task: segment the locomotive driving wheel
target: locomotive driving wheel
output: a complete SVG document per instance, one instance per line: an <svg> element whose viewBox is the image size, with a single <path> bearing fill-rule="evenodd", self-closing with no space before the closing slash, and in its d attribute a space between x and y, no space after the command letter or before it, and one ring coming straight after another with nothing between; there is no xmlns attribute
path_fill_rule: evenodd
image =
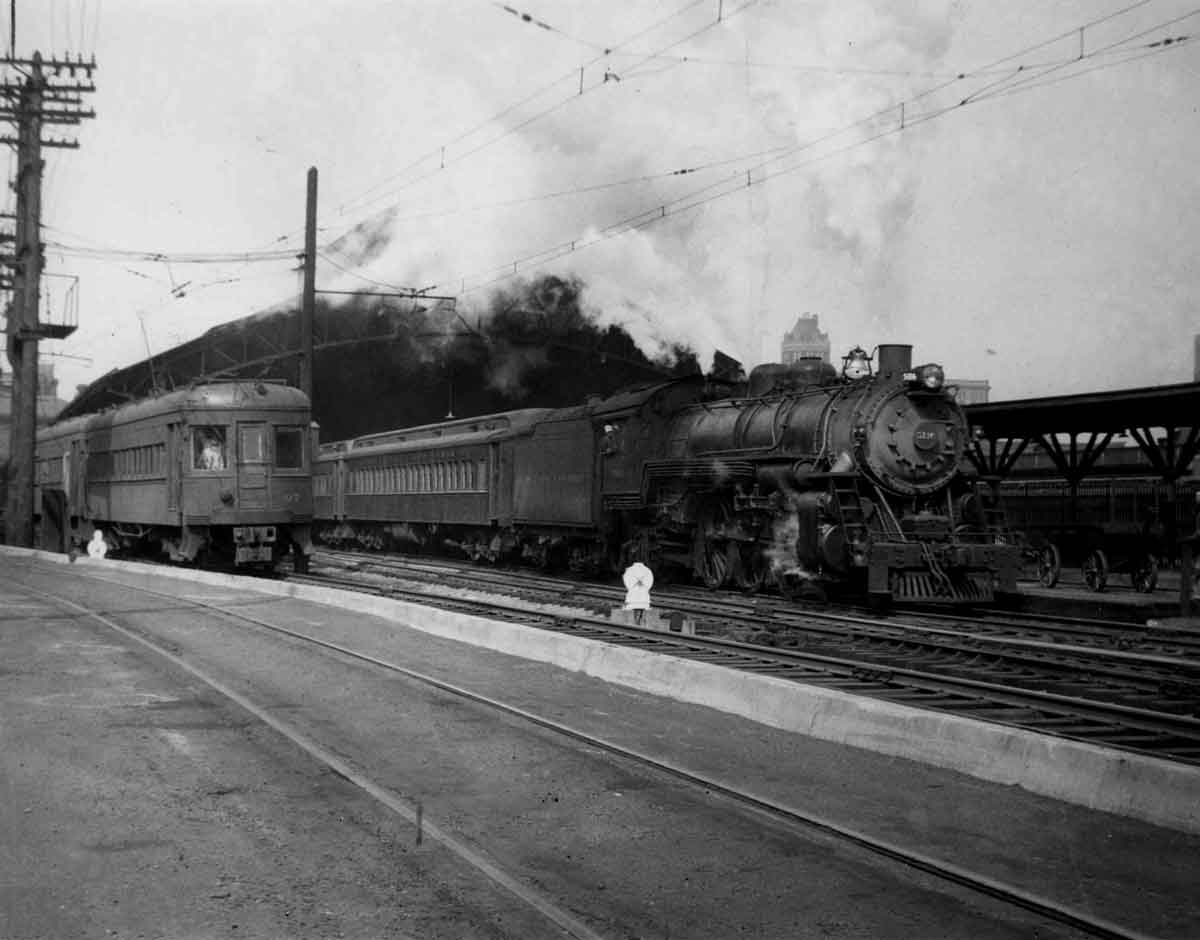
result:
<svg viewBox="0 0 1200 940"><path fill-rule="evenodd" d="M1085 583L1090 590L1101 593L1106 587L1108 573L1110 569L1106 554L1100 549L1095 549L1087 555L1082 565L1081 570Z"/></svg>
<svg viewBox="0 0 1200 940"><path fill-rule="evenodd" d="M1060 578L1061 570L1061 556L1058 548L1053 542L1048 542L1037 551L1036 565L1039 583L1048 588L1055 586Z"/></svg>
<svg viewBox="0 0 1200 940"><path fill-rule="evenodd" d="M765 583L767 572L767 561L761 550L755 544L741 544L739 551L739 564L735 565L734 576L734 582L739 589L748 593L755 593L761 590Z"/></svg>
<svg viewBox="0 0 1200 940"><path fill-rule="evenodd" d="M1158 571L1158 563L1156 557L1151 554L1147 554L1135 560L1131 570L1131 579L1134 589L1141 593L1152 593L1157 585Z"/></svg>
<svg viewBox="0 0 1200 940"><path fill-rule="evenodd" d="M725 585L729 578L731 567L726 546L713 540L709 540L705 544L703 559L702 579L705 586L712 590L716 590Z"/></svg>

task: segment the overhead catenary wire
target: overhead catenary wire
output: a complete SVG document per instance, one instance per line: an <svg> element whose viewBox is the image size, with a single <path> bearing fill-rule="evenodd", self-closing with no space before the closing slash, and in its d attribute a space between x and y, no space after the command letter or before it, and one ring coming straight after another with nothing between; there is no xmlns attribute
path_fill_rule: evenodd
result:
<svg viewBox="0 0 1200 940"><path fill-rule="evenodd" d="M771 170L771 164L796 155L895 112L902 105L928 97L934 90L928 90L896 104L890 105L852 124L751 167L726 179L626 217L603 228L595 236L572 239L493 268L481 275L456 276L452 281L463 284L461 293L471 293L511 278L534 266L544 264L626 233L640 229L757 185L798 171L814 163L901 132L958 110L966 105L979 103L1021 90L991 83L985 92L970 95L931 112L919 113L900 123L797 165ZM1095 57L1111 55L1121 46L1200 13L1197 9L1075 58L1068 65L1078 65ZM1172 37L1169 44L1158 42L1126 50L1132 54L1141 49L1147 56L1180 47L1187 37ZM997 60L988 69L1074 35L1078 30L1072 30L1015 54ZM1124 9L1084 25L1086 29L1142 6L1152 0L1142 0ZM1131 59L1088 66L1060 79L1064 80L1101 68L1124 64ZM1048 69L1055 71L1067 66L1056 63ZM1043 78L1049 72L1044 71L1033 78ZM1015 69L1013 75L1022 75L1024 70ZM1038 86L1021 86L1029 91ZM479 281L468 287L471 280Z"/></svg>
<svg viewBox="0 0 1200 940"><path fill-rule="evenodd" d="M1200 14L1200 8L1194 8L1190 11L1097 48L1080 54L1076 58L1049 66L1039 74L1031 76L1022 76L1018 81L1016 76L1011 77L1011 83L1000 91L1012 91L1015 86L1038 80L1046 75L1074 65L1086 59L1125 54L1133 54L1143 48L1151 49L1150 54L1158 50L1159 43L1152 43L1145 47L1122 48L1133 42L1183 22ZM1186 41L1189 37L1183 36L1162 39L1163 47ZM1089 72L1108 64L1103 63L1085 70ZM977 92L975 96L981 99L985 96Z"/></svg>
<svg viewBox="0 0 1200 940"><path fill-rule="evenodd" d="M878 118L894 109L917 101L968 77L981 75L1005 63L1042 48L1146 5L1154 0L1140 0L1119 10L1062 33L968 73L962 73L954 79L912 96L905 101L888 106L863 119L815 140L790 148L782 147L698 165L635 178L606 182L493 203L480 208L488 208L534 202L672 176L680 176L707 168L714 168L767 154L782 154L800 152ZM248 263L264 261L290 260L295 257L294 249L261 249L239 252L201 253L170 253L157 250L138 250L96 246L91 248L48 241L47 246L63 253L83 257L119 259L150 262L167 260L173 263L187 264ZM1148 35L1163 24L1159 24L1125 39L1088 53L1085 58L1113 53L1114 49L1130 39ZM675 13L656 22L627 41L632 41L697 4L689 3ZM1002 87L999 83L968 95L970 100L984 100ZM1037 67L1062 67L1079 63L1080 59L1076 58L1067 62L1039 63ZM665 48L670 48L711 27L710 23ZM1019 66L1003 81L1012 81L1014 75L1021 75L1023 69L1032 70L1035 66ZM762 171L765 164L757 164L738 173ZM1173 24L1194 15L1194 11L1166 22ZM732 13L739 12L759 0L750 0ZM648 61L661 53L648 53L643 59ZM1023 76L1027 80L1036 79L1037 75ZM909 118L909 125L913 124L916 118ZM324 249L331 250L336 241Z"/></svg>
<svg viewBox="0 0 1200 940"><path fill-rule="evenodd" d="M684 6L596 56L496 115L478 124L449 142L427 152L385 181L367 190L358 198L343 202L339 209L342 214L353 209L362 209L433 177L449 166L463 161L486 149L568 105L582 96L610 84L604 79L587 86L581 80L577 90L514 125L509 126L471 149L446 157L446 149L465 140L561 84L574 81L575 77L620 48L655 30L706 0L693 0ZM412 180L386 194L366 199L367 195L390 183L435 156L441 156L439 166ZM662 48L669 49L712 28L718 24L714 21L694 31L682 40L677 40ZM728 15L726 19L761 1L748 0Z"/></svg>
<svg viewBox="0 0 1200 940"><path fill-rule="evenodd" d="M530 14L503 3L493 0L493 5L517 17L527 23L541 29L558 35L568 40L593 49L608 51L604 45L579 38Z"/></svg>
<svg viewBox="0 0 1200 940"><path fill-rule="evenodd" d="M475 124L455 137L423 153L392 175L364 190L359 196L343 200L338 213L343 213L362 204L366 197L400 178L409 171L438 155L444 155L446 149L467 139L481 130L500 120L564 82L573 82L579 69L589 67L600 61L613 50L628 44L706 0L690 0L679 9L629 38L557 78L484 120ZM369 199L366 205L378 200Z"/></svg>
<svg viewBox="0 0 1200 940"><path fill-rule="evenodd" d="M1116 64L1125 65L1142 59L1161 54L1166 48L1141 48L1124 52L1124 57L1117 62L1103 62L1054 78L1045 78L1045 74L1031 77L1028 83L1021 83L997 90L989 94L984 100L1004 98L1013 95L1062 83L1090 73L1111 67ZM1171 46L1188 41L1191 37L1171 37L1167 41Z"/></svg>
<svg viewBox="0 0 1200 940"><path fill-rule="evenodd" d="M394 291L405 291L411 289L402 287L376 279L350 269L331 258L325 252L318 250L317 257L343 273L347 274L372 285L387 288Z"/></svg>
<svg viewBox="0 0 1200 940"><path fill-rule="evenodd" d="M165 260L180 264L191 263L205 264L210 263L250 263L294 258L295 252L283 250L273 252L246 252L213 254L197 253L170 254L158 251L144 252L131 252L122 256L112 254L122 249L93 249L93 253L87 257L100 257L104 252L110 260L120 260L154 262ZM1052 80L1045 76L1049 73L1033 74L1033 66L1024 66L1024 71L1019 67L1010 75L1007 83L999 83L994 87L985 91L977 91L971 96L972 102L986 100L1008 94L1015 93L1022 87L1021 82L1030 83L1037 81L1042 84L1049 84ZM757 164L738 173L760 173L759 177L754 180L755 186L774 177L767 175L761 166ZM537 201L541 199L559 198L570 193L565 191L561 193L548 193L520 200L511 200L512 203ZM658 218L665 218L686 210L684 204L666 203L667 211L660 214ZM1088 59L1105 54L1111 56L1130 56L1134 54L1128 50L1110 50L1106 53L1096 52L1089 53ZM1067 65L1078 65L1079 60L1072 60L1069 64L1059 61L1052 63L1042 63L1039 67L1055 64L1065 71ZM1070 75L1064 75L1052 81L1064 81L1079 74L1083 74L1084 69L1077 69ZM1095 24L1119 15L1120 11L1106 17L1096 20L1091 24L1085 24L1085 29ZM1043 45L1056 41L1060 41L1067 36L1075 34L1075 29L1052 40L1047 40ZM912 126L922 121L920 115L910 115L908 123ZM1125 8L1126 11L1142 6L1152 0L1145 0ZM976 78L985 74L986 69L977 69L970 74ZM883 109L867 120L874 120L885 114L888 109ZM851 146L863 146L876 138L869 138ZM1092 65L1088 70L1107 67L1108 63ZM946 112L944 108L931 115L935 118ZM721 184L725 186L733 184L733 177ZM600 184L601 186L614 185L621 185L623 181L616 181L611 184ZM654 222L656 218L641 223L641 227ZM60 246L60 250L70 251L72 246ZM739 158L731 158L731 161L749 159L749 156ZM340 269L361 277L346 268ZM656 206L646 212L651 213L657 210ZM334 262L326 256L325 260L334 265ZM720 198L724 193L723 189L721 194L712 198ZM792 154L802 152L804 148L799 151L793 150ZM918 100L911 97L908 102ZM694 192L704 193L703 189ZM781 154L785 159L789 155ZM629 218L638 219L638 215ZM739 185L734 189L741 189ZM502 267L507 270L508 265ZM1033 88L1041 85L1032 85ZM1139 55L1152 53L1146 52ZM578 244L583 244L581 239Z"/></svg>
<svg viewBox="0 0 1200 940"><path fill-rule="evenodd" d="M577 186L507 199L448 209L434 209L403 215L393 215L392 222L407 222L480 212L554 200L689 176L792 149L792 145L781 145L777 147L761 149L748 153L685 167ZM342 253L332 244L325 249Z"/></svg>
<svg viewBox="0 0 1200 940"><path fill-rule="evenodd" d="M256 250L252 251L199 253L195 252L174 252L106 247L92 247L73 245L47 239L44 244L48 248L74 257L116 260L138 260L150 262L166 262L176 264L208 264L269 262L295 259L296 253L292 250Z"/></svg>
<svg viewBox="0 0 1200 940"><path fill-rule="evenodd" d="M1127 14L1155 0L1137 0L1123 8L1093 19L1079 26L1041 41L1012 54L1000 58L979 68L960 73L915 95L903 102L898 102L883 109L883 113L890 109L916 103L923 98L937 93L958 82L993 73L1009 62L1074 36L1082 30L1087 30ZM453 162L461 161L566 105L572 98L567 98L508 129L484 143L455 157ZM674 41L656 51L645 54L640 61L634 63L630 68L635 70L641 65L717 25L715 21L706 24L683 38ZM441 169L431 171L407 183L401 188L405 189L438 175ZM749 0L726 15L726 19L741 12L760 0ZM688 6L644 30L643 34L683 12L695 4ZM638 34L612 48L608 53L614 53L620 48L628 45L642 35ZM371 218L378 219L386 216L395 208L391 206L375 213ZM391 193L368 200L362 207L396 194L395 189ZM531 99L526 99L501 113L506 115ZM356 225L342 232L339 237L348 237L353 231ZM327 243L326 248L336 250L337 238ZM1019 71L1035 66L1018 64L1013 70ZM451 142L458 142L473 133L474 129ZM602 86L604 81L584 90L590 91ZM1004 82L1012 77L1008 74L997 82ZM873 120L878 115L872 115L868 120ZM862 122L855 122L849 129ZM1053 64L1060 64L1061 60L1056 60ZM597 57L592 63L604 57Z"/></svg>

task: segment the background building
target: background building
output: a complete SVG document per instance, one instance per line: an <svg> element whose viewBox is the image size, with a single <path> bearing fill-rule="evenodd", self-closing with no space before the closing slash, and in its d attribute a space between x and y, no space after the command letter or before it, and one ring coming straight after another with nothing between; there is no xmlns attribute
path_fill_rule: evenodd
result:
<svg viewBox="0 0 1200 940"><path fill-rule="evenodd" d="M53 363L39 362L38 381L37 422L39 427L52 422L67 403L58 398L58 381L54 373ZM12 374L4 371L0 376L0 464L7 462L9 457L12 419Z"/></svg>
<svg viewBox="0 0 1200 940"><path fill-rule="evenodd" d="M819 330L817 315L803 314L798 319L794 327L783 336L780 360L783 364L793 363L803 358L818 358L825 362L830 363L830 342L828 334Z"/></svg>
<svg viewBox="0 0 1200 940"><path fill-rule="evenodd" d="M990 383L983 379L952 379L947 379L946 384L955 388L955 399L961 405L985 403L989 400Z"/></svg>

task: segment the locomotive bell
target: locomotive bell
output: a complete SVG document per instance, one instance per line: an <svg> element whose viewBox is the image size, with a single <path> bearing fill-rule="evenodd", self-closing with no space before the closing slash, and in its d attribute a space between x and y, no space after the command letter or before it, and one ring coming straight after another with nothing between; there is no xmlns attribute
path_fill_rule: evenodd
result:
<svg viewBox="0 0 1200 940"><path fill-rule="evenodd" d="M842 373L844 378L854 381L869 377L872 373L869 355L860 347L856 346L847 353L843 360L843 366Z"/></svg>

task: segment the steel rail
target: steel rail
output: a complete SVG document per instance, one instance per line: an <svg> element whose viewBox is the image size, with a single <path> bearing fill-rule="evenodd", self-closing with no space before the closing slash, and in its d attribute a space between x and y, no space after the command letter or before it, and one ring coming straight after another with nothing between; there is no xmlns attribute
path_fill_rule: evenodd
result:
<svg viewBox="0 0 1200 940"><path fill-rule="evenodd" d="M421 838L429 837L556 925L568 936L583 940L606 940L603 936L532 888L524 884L477 850L440 827L426 816L421 803L404 800L357 769L348 762L286 722L279 719L244 695L134 629L119 624L109 616L63 597L45 592L24 584L15 585L10 581L8 585L91 618L117 633L143 646L214 690L278 733L312 758L363 791L390 810L415 826ZM177 596L88 575L84 577L178 600ZM214 609L227 616L232 614L215 605L188 600L191 606ZM236 615L239 619L266 626L252 617Z"/></svg>
<svg viewBox="0 0 1200 940"><path fill-rule="evenodd" d="M745 654L777 660L784 663L829 665L852 669L885 671L918 679L940 682L947 681L974 690L989 692L1013 692L1012 686L864 660L766 646L722 638L695 635L686 637L657 630L617 624L605 618L583 614L559 614L540 609L537 603L505 600L501 598L477 599L448 598L438 594L392 587L365 585L347 578L329 579L321 575L309 574L290 578L303 583L332 584L392 597L404 595L439 605L443 602L458 608L471 607L496 610L513 615L538 616L564 622L575 622L622 633L660 640L683 647L690 645L719 649L733 649ZM1200 730L1200 718L1032 690L1028 692L1054 704L1071 705L1087 704L1121 716L1181 723L1186 728ZM893 632L868 638L887 642L920 642L920 637ZM1041 667L1069 668L1062 664L1033 659L1032 664ZM976 649L962 650L954 646L954 652L981 653ZM1055 650L1052 644L1038 644L1038 648ZM1071 652L1091 652L1086 648L1070 648ZM1177 665L1172 659L1166 665Z"/></svg>
<svg viewBox="0 0 1200 940"><path fill-rule="evenodd" d="M1200 677L1200 657L1190 659L1112 649L1084 644L1062 643L1017 636L1001 636L977 630L961 630L899 620L881 621L878 615L862 615L801 608L773 607L770 612L786 619L815 620L852 626L859 630L881 631L918 630L929 635L958 636L976 643L1041 651L1071 652L1121 663L1138 663L1162 667L1195 670ZM395 558L376 558L348 552L330 552L322 549L322 554L350 559L354 564L403 571L418 571L444 578L448 576L513 586L513 577L490 577L472 570L450 565L414 564ZM745 617L735 602L709 599L684 598L671 598L671 607L689 612L727 612ZM598 600L621 597L619 589L592 585L571 590L574 596L593 596ZM520 584L543 584L548 591L562 593L563 581L537 575L521 575ZM1006 623L1001 621L987 624L996 629L1039 629L1032 624ZM954 614L921 611L921 616L941 620L954 620ZM1103 621L1092 621L1097 626L1115 626ZM1131 625L1121 623L1119 628L1128 630ZM1078 619L1069 622L1078 626ZM1149 634L1150 628L1141 628Z"/></svg>

